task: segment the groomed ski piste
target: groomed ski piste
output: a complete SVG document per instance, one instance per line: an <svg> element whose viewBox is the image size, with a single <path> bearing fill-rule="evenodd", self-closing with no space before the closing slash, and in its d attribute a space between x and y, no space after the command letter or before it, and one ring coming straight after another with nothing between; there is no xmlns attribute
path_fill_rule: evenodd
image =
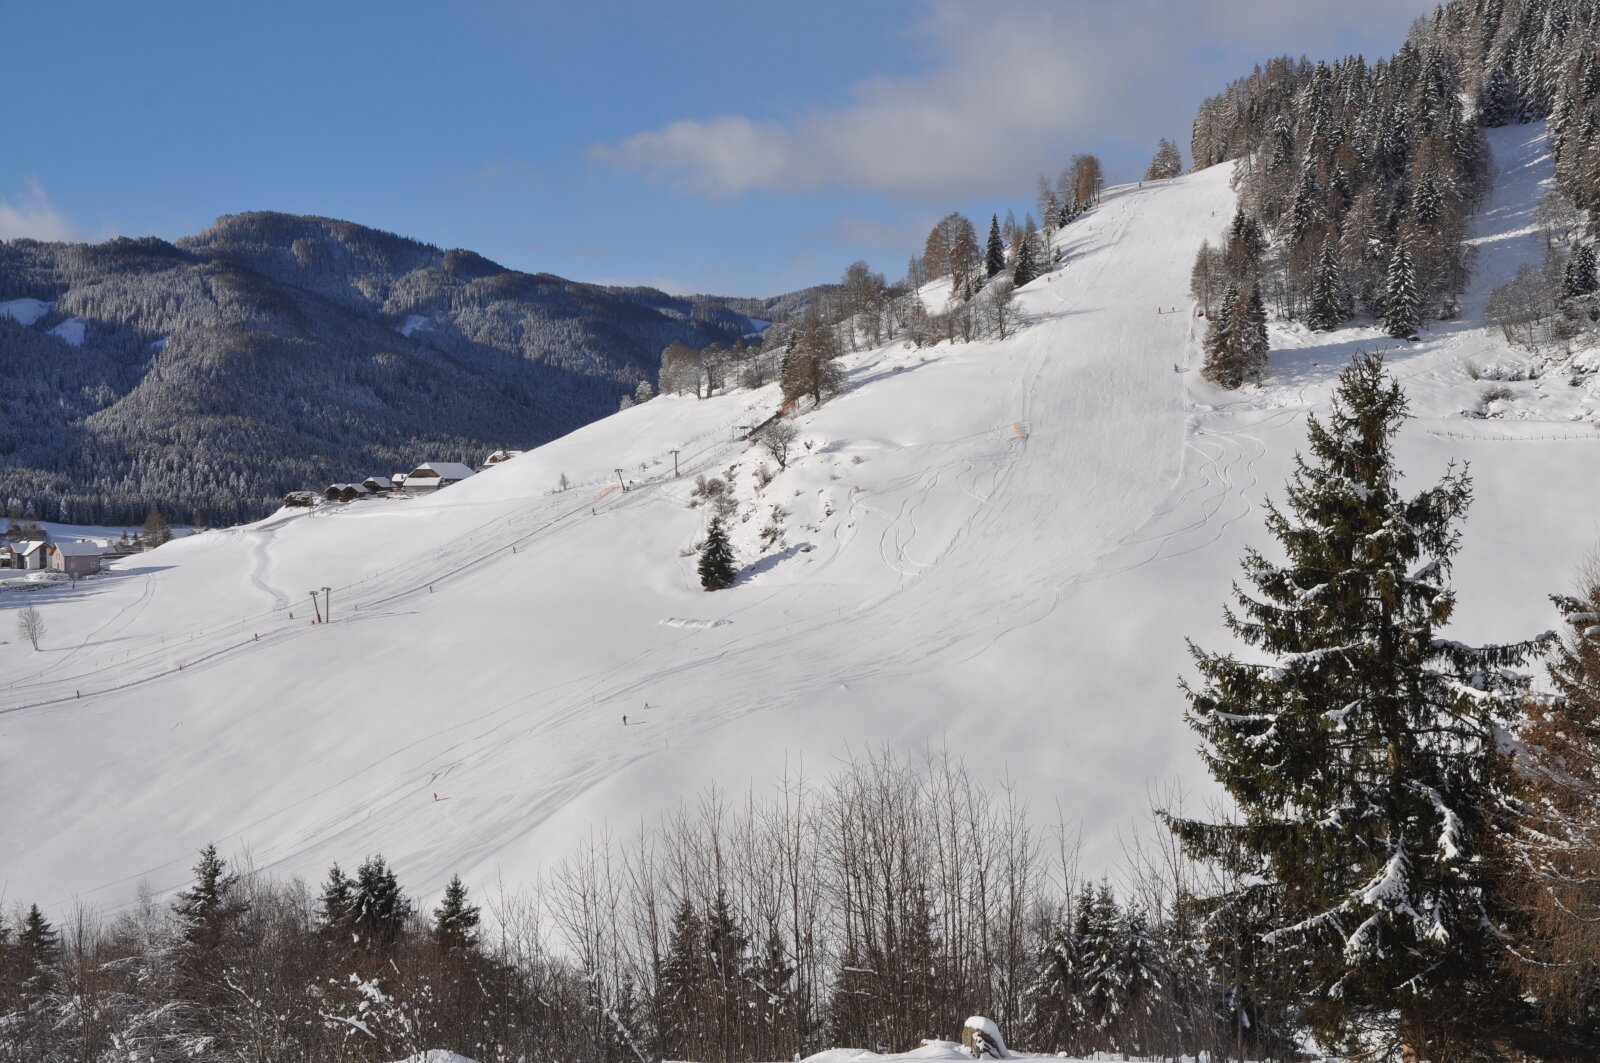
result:
<svg viewBox="0 0 1600 1063"><path fill-rule="evenodd" d="M1064 265L1018 292L1029 323L1009 340L915 349L900 343L846 356L846 390L798 419L796 452L785 471L742 436L778 408L776 388L650 400L425 498L329 505L176 541L77 586L0 597L0 900L108 909L185 884L197 849L209 842L260 870L318 880L330 864L382 852L411 891L431 898L454 872L479 890L531 881L594 831L627 832L709 787L765 790L787 771L822 778L852 754L946 750L1019 790L1038 819L1081 827L1086 874L1115 864L1125 837L1145 826L1152 797L1202 803L1213 793L1184 722L1177 677L1190 671L1184 641L1229 646L1220 617L1245 546L1273 547L1262 527L1263 499L1280 495L1310 412L1325 409L1336 374L1356 348L1385 347L1416 413L1398 447L1414 490L1435 480L1451 459L1470 461L1477 492L1454 575L1461 602L1451 636L1470 642L1516 639L1555 626L1546 594L1565 591L1600 534L1598 395L1555 378L1514 382L1493 418L1472 417L1488 384L1472 375L1531 361L1483 328L1487 292L1544 251L1531 214L1551 175L1540 124L1490 131L1499 178L1474 230L1480 262L1460 321L1436 323L1413 345L1359 327L1324 335L1276 325L1265 386L1222 393L1199 378L1204 323L1193 316L1187 278L1200 241L1221 239L1235 208L1229 166L1107 193L1102 206L1058 234ZM749 520L732 524L743 575L732 590L702 592L694 567L708 510L689 505L696 475L730 477ZM16 609L37 606L48 629L38 654L13 634ZM331 588L331 622L314 624L310 591ZM783 540L763 551L757 538L781 505Z"/></svg>

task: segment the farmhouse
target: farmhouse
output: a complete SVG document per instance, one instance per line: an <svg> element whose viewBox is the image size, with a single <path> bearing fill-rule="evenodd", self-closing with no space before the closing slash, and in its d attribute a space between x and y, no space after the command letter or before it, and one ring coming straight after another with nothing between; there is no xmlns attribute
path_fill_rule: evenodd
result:
<svg viewBox="0 0 1600 1063"><path fill-rule="evenodd" d="M44 540L33 540L15 542L11 548L11 567L20 570L42 570L46 568L47 544Z"/></svg>
<svg viewBox="0 0 1600 1063"><path fill-rule="evenodd" d="M464 464L453 462L432 462L420 465L405 476L402 486L409 493L417 494L429 492L456 483L473 475L473 470Z"/></svg>
<svg viewBox="0 0 1600 1063"><path fill-rule="evenodd" d="M48 548L48 563L51 570L61 572L71 576L82 576L100 572L102 553L102 547L96 543L85 541L51 543Z"/></svg>
<svg viewBox="0 0 1600 1063"><path fill-rule="evenodd" d="M488 455L485 459L482 467L486 469L520 455L525 452L518 450L496 450Z"/></svg>
<svg viewBox="0 0 1600 1063"><path fill-rule="evenodd" d="M337 502L347 502L370 496L372 492L364 484L336 483L329 486L323 493L323 498L328 501Z"/></svg>

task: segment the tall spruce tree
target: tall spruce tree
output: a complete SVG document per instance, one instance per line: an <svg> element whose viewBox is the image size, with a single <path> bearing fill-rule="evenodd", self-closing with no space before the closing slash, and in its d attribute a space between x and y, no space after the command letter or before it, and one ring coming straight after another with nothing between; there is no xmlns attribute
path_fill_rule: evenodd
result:
<svg viewBox="0 0 1600 1063"><path fill-rule="evenodd" d="M1030 220L1019 246L1013 274L1014 286L1020 287L1036 279L1041 275L1039 237Z"/></svg>
<svg viewBox="0 0 1600 1063"><path fill-rule="evenodd" d="M355 882L343 873L337 862L331 866L317 905L317 927L330 941L348 941L349 933L355 919Z"/></svg>
<svg viewBox="0 0 1600 1063"><path fill-rule="evenodd" d="M214 1003L222 994L222 972L229 939L248 906L240 895L237 876L228 870L226 861L218 855L215 844L208 844L201 852L194 870L195 881L192 887L178 894L173 906L180 942L177 957L177 971L192 998L202 1003Z"/></svg>
<svg viewBox="0 0 1600 1063"><path fill-rule="evenodd" d="M1403 234L1395 244L1387 270L1384 291L1384 329L1390 336L1409 339L1415 335L1421 323L1421 298L1416 275L1415 263L1406 238Z"/></svg>
<svg viewBox="0 0 1600 1063"><path fill-rule="evenodd" d="M1349 316L1349 299L1331 237L1325 241L1313 281L1311 301L1307 322L1312 329L1318 331L1328 331L1339 327Z"/></svg>
<svg viewBox="0 0 1600 1063"><path fill-rule="evenodd" d="M669 933L666 955L661 959L656 974L656 990L653 1002L653 1021L656 1037L655 1052L658 1059L696 1059L704 1024L701 1018L701 1007L707 988L707 962L705 952L705 925L690 898L686 896L680 902Z"/></svg>
<svg viewBox="0 0 1600 1063"><path fill-rule="evenodd" d="M1073 922L1063 918L1056 921L1034 960L1034 977L1023 995L1037 1050L1077 1054L1089 1050L1077 1015L1077 1004L1083 993L1084 972Z"/></svg>
<svg viewBox="0 0 1600 1063"><path fill-rule="evenodd" d="M708 527L706 537L700 553L698 570L703 588L709 591L725 589L733 585L737 575L732 549L722 517L712 517Z"/></svg>
<svg viewBox="0 0 1600 1063"><path fill-rule="evenodd" d="M37 1000L55 989L57 975L56 965L60 955L60 934L42 913L36 904L32 904L19 926L13 959L14 975L24 1001Z"/></svg>
<svg viewBox="0 0 1600 1063"><path fill-rule="evenodd" d="M992 215L991 226L987 242L985 265L987 277L992 278L996 276L1005 269L1005 246L1001 236L998 215Z"/></svg>
<svg viewBox="0 0 1600 1063"><path fill-rule="evenodd" d="M480 911L478 907L469 903L467 889L457 874L448 883L440 904L434 911L434 932L436 941L445 951L464 950L474 947L477 942L477 930L480 920Z"/></svg>
<svg viewBox="0 0 1600 1063"><path fill-rule="evenodd" d="M1242 319L1236 329L1234 335L1244 376L1248 379L1259 383L1266 370L1270 349L1267 325L1267 316L1259 281L1252 284L1251 294L1244 304Z"/></svg>
<svg viewBox="0 0 1600 1063"><path fill-rule="evenodd" d="M1341 376L1328 421L1309 417L1310 461L1298 456L1283 508L1268 504L1266 525L1288 556L1282 565L1251 549L1242 564L1253 594L1234 588L1239 611L1225 610L1226 626L1267 661L1190 648L1203 682L1183 685L1208 767L1237 804L1237 819L1222 824L1172 816L1169 822L1192 855L1221 866L1238 885L1211 899L1217 913L1243 927L1269 954L1254 972L1254 983L1307 1001L1303 1019L1330 1046L1377 1033L1395 1036L1438 1063L1459 1057L1461 1043L1520 1007L1492 979L1494 905L1482 860L1497 807L1502 737L1524 679L1509 670L1531 651L1531 644L1473 648L1439 637L1456 604L1446 581L1472 491L1466 472L1450 469L1439 483L1408 499L1399 493L1391 443L1408 413L1403 391L1385 372L1381 355L1359 353Z"/></svg>
<svg viewBox="0 0 1600 1063"><path fill-rule="evenodd" d="M385 951L397 941L412 911L411 902L404 894L393 871L380 854L369 857L358 869L351 900L353 917L352 923L355 933L360 936L362 947L369 951Z"/></svg>
<svg viewBox="0 0 1600 1063"><path fill-rule="evenodd" d="M1204 344L1206 358L1201 369L1202 375L1211 382L1225 388L1238 388L1242 382L1242 375L1236 361L1233 333L1239 318L1240 291L1236 283L1230 282L1225 289L1217 312L1211 316Z"/></svg>
<svg viewBox="0 0 1600 1063"><path fill-rule="evenodd" d="M1565 297L1580 297L1592 294L1600 287L1600 277L1597 277L1597 262L1594 244L1582 244L1575 248L1568 259L1565 271L1563 293Z"/></svg>

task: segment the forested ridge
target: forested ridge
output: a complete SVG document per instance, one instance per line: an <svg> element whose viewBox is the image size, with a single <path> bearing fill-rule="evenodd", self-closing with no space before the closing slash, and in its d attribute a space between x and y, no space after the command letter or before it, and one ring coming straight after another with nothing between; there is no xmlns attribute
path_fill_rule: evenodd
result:
<svg viewBox="0 0 1600 1063"><path fill-rule="evenodd" d="M447 250L340 220L251 212L223 217L203 233L177 241L119 238L100 244L55 244L23 239L0 243L0 305L31 299L0 318L7 379L0 391L0 503L8 512L73 523L138 523L153 505L177 520L248 521L269 512L288 490L407 469L424 460L478 461L495 447L539 445L607 413L641 380L653 376L661 349L675 340L696 347L737 340L779 301L670 296L650 288L609 288L509 270L469 251Z"/></svg>
<svg viewBox="0 0 1600 1063"><path fill-rule="evenodd" d="M1397 338L1409 338L1431 321L1454 318L1474 263L1465 224L1488 190L1490 161L1481 128L1548 119L1559 190L1544 211L1578 215L1545 272L1564 284L1570 258L1590 263L1600 187L1600 8L1595 0L1451 0L1417 23L1396 55L1372 63L1357 55L1330 63L1284 57L1270 61L1202 103L1193 125L1191 149L1196 168L1238 159L1239 216L1224 247L1203 249L1195 266L1195 294L1216 324L1208 341L1208 377L1229 387L1259 376L1265 362L1264 309L1323 331L1365 315ZM1551 293L1547 315L1555 315L1569 290ZM1595 331L1576 319L1569 333Z"/></svg>

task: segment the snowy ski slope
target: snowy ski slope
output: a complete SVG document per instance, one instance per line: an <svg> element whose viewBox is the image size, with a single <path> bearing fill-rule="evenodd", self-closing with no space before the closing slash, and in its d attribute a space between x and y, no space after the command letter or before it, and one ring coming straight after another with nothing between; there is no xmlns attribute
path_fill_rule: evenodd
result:
<svg viewBox="0 0 1600 1063"><path fill-rule="evenodd" d="M853 749L947 747L1018 785L1040 818L1081 822L1089 872L1117 857L1119 834L1143 821L1151 793L1179 784L1197 801L1209 792L1182 718L1183 637L1221 644L1219 613L1245 543L1265 544L1259 516L1351 349L1391 342L1360 328L1325 336L1277 328L1268 386L1225 394L1205 386L1186 282L1196 246L1223 233L1234 206L1226 165L1153 187L1114 189L1102 207L1061 234L1067 264L1019 294L1034 321L1012 340L915 351L899 345L848 357L848 391L801 419L798 456L760 491L753 474L765 457L738 437L777 406L773 388L706 399L661 398L592 425L426 499L331 506L174 542L77 589L0 595L0 891L6 902L125 904L142 880L159 891L183 884L195 850L209 840L274 872L319 877L329 864L383 851L411 890L433 893L456 871L475 887L530 878L594 828L626 829L709 784L767 787L786 767L820 775ZM1538 126L1490 131L1502 176L1477 229L1482 267L1463 316L1393 355L1418 412L1400 447L1417 486L1455 457L1471 459L1479 491L1457 572L1462 639L1518 638L1553 622L1544 594L1566 589L1577 562L1600 535L1600 493L1592 490L1600 431L1575 417L1600 400L1560 381L1516 383L1511 420L1464 419L1483 390L1466 366L1515 361L1480 325L1489 287L1543 252L1529 215L1549 168ZM753 516L735 530L745 578L730 592L700 592L691 554L706 512L687 504L695 474L730 474ZM38 655L12 637L12 613L26 600L42 609L49 631ZM756 533L782 505L785 540L760 556ZM312 625L309 590L332 587L332 623Z"/></svg>

